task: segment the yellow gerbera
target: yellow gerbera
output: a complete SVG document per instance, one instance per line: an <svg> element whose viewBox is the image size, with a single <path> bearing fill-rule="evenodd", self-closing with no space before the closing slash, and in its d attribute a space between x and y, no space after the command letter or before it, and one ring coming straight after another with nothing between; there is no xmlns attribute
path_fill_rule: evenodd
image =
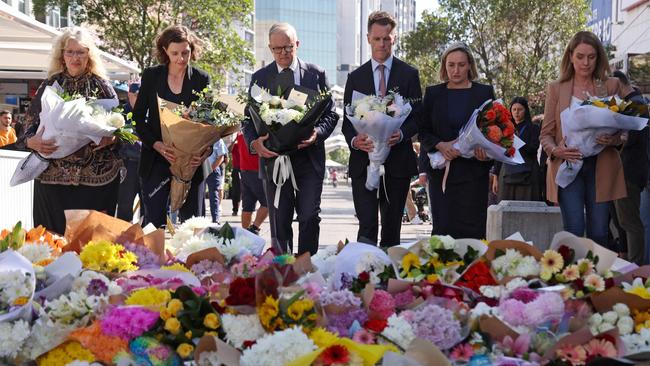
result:
<svg viewBox="0 0 650 366"><path fill-rule="evenodd" d="M557 251L551 250L546 250L543 256L541 261L542 267L542 271L546 270L547 271L553 274L559 272L564 266L564 260L562 256Z"/></svg>

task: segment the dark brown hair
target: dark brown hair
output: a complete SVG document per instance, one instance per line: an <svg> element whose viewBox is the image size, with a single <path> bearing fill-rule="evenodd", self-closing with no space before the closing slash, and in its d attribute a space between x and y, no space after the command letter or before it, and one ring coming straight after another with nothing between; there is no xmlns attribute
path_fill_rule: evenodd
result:
<svg viewBox="0 0 650 366"><path fill-rule="evenodd" d="M9 114L11 115L12 114L11 111L7 110L0 110L0 116L3 116Z"/></svg>
<svg viewBox="0 0 650 366"><path fill-rule="evenodd" d="M194 33L185 26L177 25L173 25L166 28L156 37L155 44L156 47L155 54L158 60L162 64L168 64L170 60L165 51L170 43L177 43L188 42L191 50L191 60L195 61L201 56L203 41L198 38Z"/></svg>
<svg viewBox="0 0 650 366"><path fill-rule="evenodd" d="M598 80L604 81L607 80L610 70L607 54L602 44L596 35L589 31L580 31L573 36L566 48L561 61L560 70L560 81L564 82L573 78L575 74L575 70L571 61L571 57L577 46L584 43L593 47L596 51L596 64L593 73L593 77Z"/></svg>
<svg viewBox="0 0 650 366"><path fill-rule="evenodd" d="M383 11L375 11L370 14L368 18L367 28L369 33L373 24L378 24L382 26L391 25L391 31L395 29L397 23L394 18L390 13Z"/></svg>

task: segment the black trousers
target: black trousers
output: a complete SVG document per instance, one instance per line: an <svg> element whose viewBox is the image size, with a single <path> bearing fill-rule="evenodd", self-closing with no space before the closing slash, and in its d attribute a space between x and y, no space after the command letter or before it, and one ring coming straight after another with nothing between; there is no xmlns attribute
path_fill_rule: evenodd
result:
<svg viewBox="0 0 650 366"><path fill-rule="evenodd" d="M379 196L377 190L370 191L365 188L366 174L360 177L352 178L353 199L356 215L359 221L359 228L357 241L376 245L378 241L378 212L381 212L381 237L380 246L388 247L400 244L400 234L403 214L410 183L410 178L385 176L380 179Z"/></svg>
<svg viewBox="0 0 650 366"><path fill-rule="evenodd" d="M291 181L285 182L281 188L280 199L277 209L274 205L276 186L268 176L264 181L264 185L269 213L269 218L271 227L272 245L285 253L291 253L293 246L293 234L292 225L294 210L297 214L299 224L298 243L298 255L309 251L313 256L318 250L320 228L319 224L321 220L319 216L323 181L323 177L317 173L307 155L292 158L292 164L298 191L294 191Z"/></svg>
<svg viewBox="0 0 650 366"><path fill-rule="evenodd" d="M144 211L144 217L143 226L152 223L156 228L165 227L169 204L169 195L172 176L167 164L154 162L154 164L151 168L149 176L145 177L140 177L140 181L142 194L141 204ZM186 220L194 216L202 216L203 208L205 200L205 184L203 181L201 168L199 167L193 177L191 185L185 202L179 210L179 215L181 222Z"/></svg>
<svg viewBox="0 0 650 366"><path fill-rule="evenodd" d="M233 209L234 214L238 211L241 198L241 175L240 169L233 168L232 170L230 192L230 197L232 201Z"/></svg>
<svg viewBox="0 0 650 366"><path fill-rule="evenodd" d="M62 235L65 233L66 222L65 218L64 211L70 209L89 209L99 211L111 216L115 214L116 207L118 196L119 180L119 176L108 184L100 186L46 184L42 183L35 179L34 192L33 214L34 226L42 225L49 230Z"/></svg>
<svg viewBox="0 0 650 366"><path fill-rule="evenodd" d="M126 221L131 222L133 218L133 203L137 194L140 194L140 185L138 171L139 159L123 159L124 165L126 169L126 173L124 178L119 185L119 191L117 211L117 217Z"/></svg>

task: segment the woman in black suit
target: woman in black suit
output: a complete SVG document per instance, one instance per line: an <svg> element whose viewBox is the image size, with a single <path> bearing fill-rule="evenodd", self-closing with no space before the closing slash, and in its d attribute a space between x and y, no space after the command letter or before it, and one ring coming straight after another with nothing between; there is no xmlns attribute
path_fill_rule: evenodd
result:
<svg viewBox="0 0 650 366"><path fill-rule="evenodd" d="M537 155L540 143L539 141L540 129L539 125L533 123L527 99L523 97L514 97L510 104L510 110L515 127L515 134L526 144L519 150L526 163L518 165L511 165L499 163L495 163L495 173L498 179L494 181L492 187L493 193L498 196L498 201L505 200L536 201L541 201L540 172L540 168Z"/></svg>
<svg viewBox="0 0 650 366"><path fill-rule="evenodd" d="M193 93L203 90L209 83L209 76L204 72L190 65L188 61L197 59L200 55L202 42L186 27L177 25L166 28L156 39L156 52L160 65L148 68L143 71L140 91L133 112L133 118L136 123L136 130L142 142L142 148L139 172L143 196L141 200L144 211L144 224L151 223L158 227L165 226L171 178L173 179L169 167L176 159L173 148L164 144L162 140L157 97L174 103L188 106L198 97ZM186 201L179 211L181 221L191 217L202 215L204 200L204 188L202 169L196 170ZM194 156L191 162L192 166L198 166L211 154L209 150L202 154Z"/></svg>
<svg viewBox="0 0 650 366"><path fill-rule="evenodd" d="M467 45L460 43L454 43L443 53L439 78L445 83L427 87L422 105L422 113L419 122L419 134L422 148L427 152L441 152L450 163L445 192L441 189L445 170L434 169L429 183L433 220L433 234L442 235L450 235L456 238L485 238L489 172L492 162L488 161L485 151L477 147L474 152L475 158L468 159L460 157L459 151L452 146L459 134L460 129L465 125L475 109L481 106L486 100L495 98L492 86L481 84L473 81L478 75L475 61Z"/></svg>

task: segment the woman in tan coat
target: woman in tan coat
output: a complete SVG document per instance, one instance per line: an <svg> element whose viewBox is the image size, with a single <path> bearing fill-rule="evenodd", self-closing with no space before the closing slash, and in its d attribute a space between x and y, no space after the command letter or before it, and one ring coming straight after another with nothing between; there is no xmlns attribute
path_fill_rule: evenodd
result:
<svg viewBox="0 0 650 366"><path fill-rule="evenodd" d="M576 34L566 48L560 65L560 78L548 85L545 105L544 120L541 131L540 141L549 158L547 177L547 199L560 204L564 229L578 236L583 236L586 228L586 236L602 245L607 245L609 215L608 210L609 202L626 196L626 192L622 167L619 153L613 146L620 144L620 134L598 136L596 142L606 146L598 155L584 158L576 147L566 145L566 139L562 133L560 113L574 103L580 103L590 96L602 97L617 94L619 87L618 79L607 77L610 71L605 50L597 37L591 32L583 31ZM583 159L583 164L575 180L565 188L557 187L555 180L559 167L564 161L575 162Z"/></svg>

